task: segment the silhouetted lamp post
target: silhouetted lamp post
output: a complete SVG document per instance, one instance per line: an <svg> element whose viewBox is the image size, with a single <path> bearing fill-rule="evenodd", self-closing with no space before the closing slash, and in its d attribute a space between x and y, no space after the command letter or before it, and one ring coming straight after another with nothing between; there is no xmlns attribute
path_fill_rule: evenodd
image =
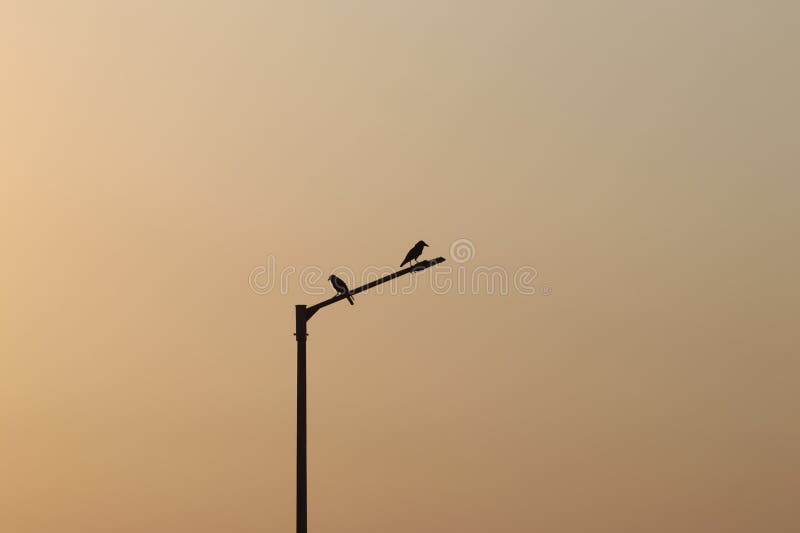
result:
<svg viewBox="0 0 800 533"><path fill-rule="evenodd" d="M329 299L309 307L305 305L296 305L296 330L295 334L297 343L297 426L296 519L296 533L307 533L307 489L306 414L307 410L306 397L306 351L307 323L316 312L323 308L346 298L347 293L341 293ZM421 261L414 265L358 287L349 291L349 295L354 295L406 274L421 271L446 260L442 257L438 257L434 259Z"/></svg>

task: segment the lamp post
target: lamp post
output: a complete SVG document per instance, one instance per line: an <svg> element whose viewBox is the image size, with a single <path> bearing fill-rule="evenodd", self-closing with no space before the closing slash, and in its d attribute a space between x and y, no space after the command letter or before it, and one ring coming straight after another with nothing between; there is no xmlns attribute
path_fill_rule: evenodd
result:
<svg viewBox="0 0 800 533"><path fill-rule="evenodd" d="M295 305L296 324L295 333L297 345L297 439L296 462L296 533L307 533L307 450L306 443L307 439L306 364L307 323L318 310L346 298L348 294L354 295L406 274L421 271L445 261L443 257L418 262L414 265L358 287L346 293L341 293L329 299L309 307L302 305Z"/></svg>

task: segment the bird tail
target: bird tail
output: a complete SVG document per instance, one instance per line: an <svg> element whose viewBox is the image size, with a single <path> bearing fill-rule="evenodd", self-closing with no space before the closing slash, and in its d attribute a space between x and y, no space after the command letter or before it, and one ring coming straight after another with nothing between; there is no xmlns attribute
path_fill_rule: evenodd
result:
<svg viewBox="0 0 800 533"><path fill-rule="evenodd" d="M346 295L348 302L349 300L350 305L354 305L354 301L350 294L349 293Z"/></svg>

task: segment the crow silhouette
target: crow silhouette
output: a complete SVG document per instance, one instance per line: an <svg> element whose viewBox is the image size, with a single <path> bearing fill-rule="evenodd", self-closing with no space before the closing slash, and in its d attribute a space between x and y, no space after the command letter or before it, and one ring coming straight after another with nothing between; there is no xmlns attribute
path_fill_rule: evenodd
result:
<svg viewBox="0 0 800 533"><path fill-rule="evenodd" d="M346 284L343 280L332 274L328 278L332 286L337 293L344 293L347 299L351 305L354 305L354 301L350 294L349 295L349 290Z"/></svg>
<svg viewBox="0 0 800 533"><path fill-rule="evenodd" d="M410 262L415 261L419 258L423 251L424 247L428 246L424 241L420 240L409 251L405 257L404 261L400 265L401 267Z"/></svg>

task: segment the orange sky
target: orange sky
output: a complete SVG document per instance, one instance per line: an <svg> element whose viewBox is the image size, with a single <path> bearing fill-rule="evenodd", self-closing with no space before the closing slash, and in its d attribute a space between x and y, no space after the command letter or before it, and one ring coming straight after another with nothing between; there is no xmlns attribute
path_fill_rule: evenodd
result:
<svg viewBox="0 0 800 533"><path fill-rule="evenodd" d="M464 268L535 266L537 294L434 293L426 271L412 295L367 294L319 313L309 325L309 529L315 533L400 532L619 533L793 533L800 530L797 496L800 489L800 363L798 359L798 141L800 137L798 3L777 1L339 2L92 1L0 3L0 297L0 531L11 533L193 533L294 531L294 372L293 305L325 298L303 293L295 276L285 292L255 293L247 279L272 254L279 268L316 266L326 275L336 267L396 266L412 243L425 238L430 255L448 256L451 242L466 237L477 252Z"/></svg>

